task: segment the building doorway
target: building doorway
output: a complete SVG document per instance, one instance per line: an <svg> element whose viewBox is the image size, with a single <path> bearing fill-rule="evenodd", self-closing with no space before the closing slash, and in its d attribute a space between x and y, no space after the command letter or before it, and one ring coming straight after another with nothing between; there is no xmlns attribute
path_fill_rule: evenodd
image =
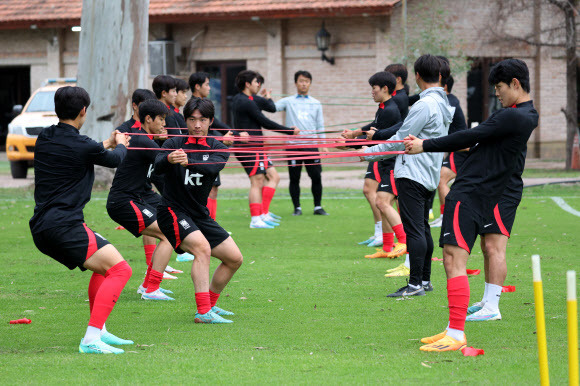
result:
<svg viewBox="0 0 580 386"><path fill-rule="evenodd" d="M468 72L467 79L467 99L468 121L468 127L471 127L473 123L480 123L484 121L494 112L502 108L497 97L495 95L495 89L488 82L488 78L491 67L502 60L502 58L472 58L472 69Z"/></svg>
<svg viewBox="0 0 580 386"><path fill-rule="evenodd" d="M30 66L8 67L0 67L0 83L2 86L0 89L0 150L5 151L5 143L8 130L8 125L14 117L12 110L14 105L25 105L30 96Z"/></svg>

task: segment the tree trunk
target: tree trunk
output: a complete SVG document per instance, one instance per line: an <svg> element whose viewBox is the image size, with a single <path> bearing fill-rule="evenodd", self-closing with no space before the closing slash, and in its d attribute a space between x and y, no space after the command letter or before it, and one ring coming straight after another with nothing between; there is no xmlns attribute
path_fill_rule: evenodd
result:
<svg viewBox="0 0 580 386"><path fill-rule="evenodd" d="M129 117L131 110L130 100L133 91L138 88L146 88L147 80L148 14L149 0L130 0L120 1L98 0L83 0L78 72L78 85L86 89L90 94L91 102L83 129L83 133L98 141L108 138L112 130Z"/></svg>
<svg viewBox="0 0 580 386"><path fill-rule="evenodd" d="M564 3L562 9L565 15L566 33L566 70L567 88L566 109L564 113L566 117L567 128L566 145L566 170L570 170L572 166L573 149L574 137L578 129L577 94L577 66L576 43L575 7L577 0L571 0Z"/></svg>

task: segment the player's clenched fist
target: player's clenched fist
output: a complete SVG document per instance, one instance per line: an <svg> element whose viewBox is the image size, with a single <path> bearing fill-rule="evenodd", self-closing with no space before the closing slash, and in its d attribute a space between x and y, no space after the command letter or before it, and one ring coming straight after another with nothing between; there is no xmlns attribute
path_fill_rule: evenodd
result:
<svg viewBox="0 0 580 386"><path fill-rule="evenodd" d="M181 149L175 151L170 153L168 156L168 161L173 164L180 164L183 166L187 166L188 162L188 158L186 153Z"/></svg>

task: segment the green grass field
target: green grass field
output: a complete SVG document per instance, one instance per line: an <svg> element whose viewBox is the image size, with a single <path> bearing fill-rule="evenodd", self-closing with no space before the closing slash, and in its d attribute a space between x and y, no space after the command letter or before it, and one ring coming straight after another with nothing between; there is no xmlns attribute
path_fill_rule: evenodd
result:
<svg viewBox="0 0 580 386"><path fill-rule="evenodd" d="M193 288L188 271L190 264L171 261L171 266L185 270L176 281L164 281L163 286L174 291L176 301L164 303L143 302L135 292L146 270L142 244L125 231L116 231L105 210L106 193L97 191L85 211L87 223L113 242L133 268L133 275L106 325L110 331L122 337L135 340L135 346L126 346L127 353L120 356L79 355L77 350L88 320L88 272L70 271L35 249L27 226L34 204L30 190L0 190L0 265L0 384L77 383L143 384L147 383L290 384L431 384L454 383L493 384L535 384L539 383L530 255L542 254L550 374L553 384L567 384L565 271L580 268L578 261L580 219L560 209L549 197L562 196L570 206L580 211L579 187L551 186L526 190L508 248L508 277L505 285L516 285L516 293L504 293L501 301L502 321L466 325L468 345L485 349L485 356L465 357L456 352L437 354L419 352L419 338L442 331L448 321L445 276L441 262L433 262L433 283L436 290L423 297L405 300L387 299L385 295L405 284L404 278L383 278L385 271L401 261L367 260L362 257L372 249L355 244L371 235L373 225L368 206L359 191L326 189L324 207L331 215L327 217L311 216L312 203L306 194L303 200L304 216L293 218L288 193L282 190L273 201L272 211L284 216L282 227L274 230L250 230L247 203L244 191L224 191L218 206L218 221L232 233L244 255L244 264L222 295L219 305L236 313L233 325L197 325L192 322L195 309ZM472 303L481 299L484 281L483 274L470 277ZM467 268L484 269L480 247L475 248ZM9 319L31 318L31 325L8 325ZM434 256L441 257L441 248L436 248ZM432 236L437 240L440 230L435 229Z"/></svg>

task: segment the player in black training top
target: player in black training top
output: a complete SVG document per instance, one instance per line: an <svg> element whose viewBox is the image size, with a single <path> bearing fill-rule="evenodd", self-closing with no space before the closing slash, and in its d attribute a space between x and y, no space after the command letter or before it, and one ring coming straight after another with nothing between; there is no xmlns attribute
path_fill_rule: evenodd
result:
<svg viewBox="0 0 580 386"><path fill-rule="evenodd" d="M399 108L401 115L402 121L406 118L409 108L409 97L405 86L408 75L407 69L405 65L398 63L394 64L390 64L384 70L393 74L396 78L396 85L395 90L392 95L395 102Z"/></svg>
<svg viewBox="0 0 580 386"><path fill-rule="evenodd" d="M116 168L123 161L129 138L115 130L102 144L78 133L85 121L90 101L88 93L83 88L66 86L57 90L54 97L55 109L60 123L42 130L36 142L35 153L35 190L34 195L36 204L30 226L34 243L39 250L72 270L77 267L83 271L87 269L93 271L88 290L90 318L86 333L79 346L79 353L118 354L125 352L110 345L132 344L132 341L120 339L106 330L105 323L132 273L131 268L116 249L103 237L89 228L84 221L83 209L89 200L94 180L94 165ZM107 151L108 147L116 150Z"/></svg>
<svg viewBox="0 0 580 386"><path fill-rule="evenodd" d="M466 346L464 328L469 300L469 285L466 274L466 263L477 235L493 225L494 209L505 192L511 178L518 169L518 164L527 142L538 121L538 113L534 108L529 93L530 88L528 68L524 61L516 59L508 59L500 62L491 69L488 81L495 86L496 94L504 108L496 112L478 127L449 135L445 137L423 141L412 136L404 143L409 153L453 151L470 147L468 155L446 199L440 243L443 248L444 264L448 280L447 284L450 316L446 332L422 340L426 345L420 348L424 351L439 351L458 350ZM502 247L496 243L495 248ZM485 248L490 246L486 241Z"/></svg>
<svg viewBox="0 0 580 386"><path fill-rule="evenodd" d="M156 96L168 109L168 114L166 118L166 129L169 134L187 134L186 124L178 109L174 106L177 97L176 80L172 77L168 75L158 75L153 79L152 86L153 90Z"/></svg>
<svg viewBox="0 0 580 386"><path fill-rule="evenodd" d="M363 191L370 205L375 217L375 235L368 240L366 244L372 247L383 246L382 251L364 256L368 258L392 258L400 256L406 252L406 238L400 216L393 206L397 192L394 176L395 157L379 161L370 162L366 173ZM348 139L357 138L360 134L364 134L371 140L376 133L380 133L402 121L400 111L392 96L396 86L396 78L391 72L381 71L370 77L369 82L373 99L379 105L373 122L356 131L344 130L342 136ZM398 242L394 250L394 232L396 233ZM378 217L374 214L378 210Z"/></svg>
<svg viewBox="0 0 580 386"><path fill-rule="evenodd" d="M142 150L130 150L121 165L117 168L108 197L106 208L110 217L136 237L147 236L159 240L157 247L153 242L153 252L151 258L147 263L147 270L144 282L138 290L144 300L174 300L165 294L172 292L159 287L164 272L172 253L172 247L158 227L156 212L160 197L156 193L152 192L149 180L153 170L153 165L160 146L153 139L155 135L163 134L167 109L165 105L156 99L143 101L139 106L139 121L142 127L134 134L131 146ZM158 196L153 200L152 195Z"/></svg>
<svg viewBox="0 0 580 386"><path fill-rule="evenodd" d="M187 252L195 255L192 267L191 275L194 284L197 312L194 319L196 323L232 323L221 316L234 314L215 306L220 294L242 264L242 255L236 244L226 231L210 217L207 207L207 199L216 177L229 158L227 147L215 139L206 137L214 116L214 105L209 99L191 98L185 106L184 113L190 137L173 137L165 142L162 149L173 150L160 152L156 157L154 173L164 173L165 189L162 200L157 209L158 225L177 253ZM209 277L210 255L218 258L222 263L216 268L210 284Z"/></svg>
<svg viewBox="0 0 580 386"><path fill-rule="evenodd" d="M236 75L236 85L240 92L233 98L234 126L241 136L246 138L247 145L254 147L261 147L263 143L262 139L255 141L248 140L253 136L263 136L262 127L271 130L287 134L299 135L300 130L295 127L285 127L265 117L256 103L253 95L257 93L260 87L257 73L250 70L245 70ZM249 176L251 185L249 195L249 200L251 219L250 228L272 228L278 224L274 221L277 217L269 212L269 207L273 197L280 178L270 159L264 153L238 153L236 156Z"/></svg>

